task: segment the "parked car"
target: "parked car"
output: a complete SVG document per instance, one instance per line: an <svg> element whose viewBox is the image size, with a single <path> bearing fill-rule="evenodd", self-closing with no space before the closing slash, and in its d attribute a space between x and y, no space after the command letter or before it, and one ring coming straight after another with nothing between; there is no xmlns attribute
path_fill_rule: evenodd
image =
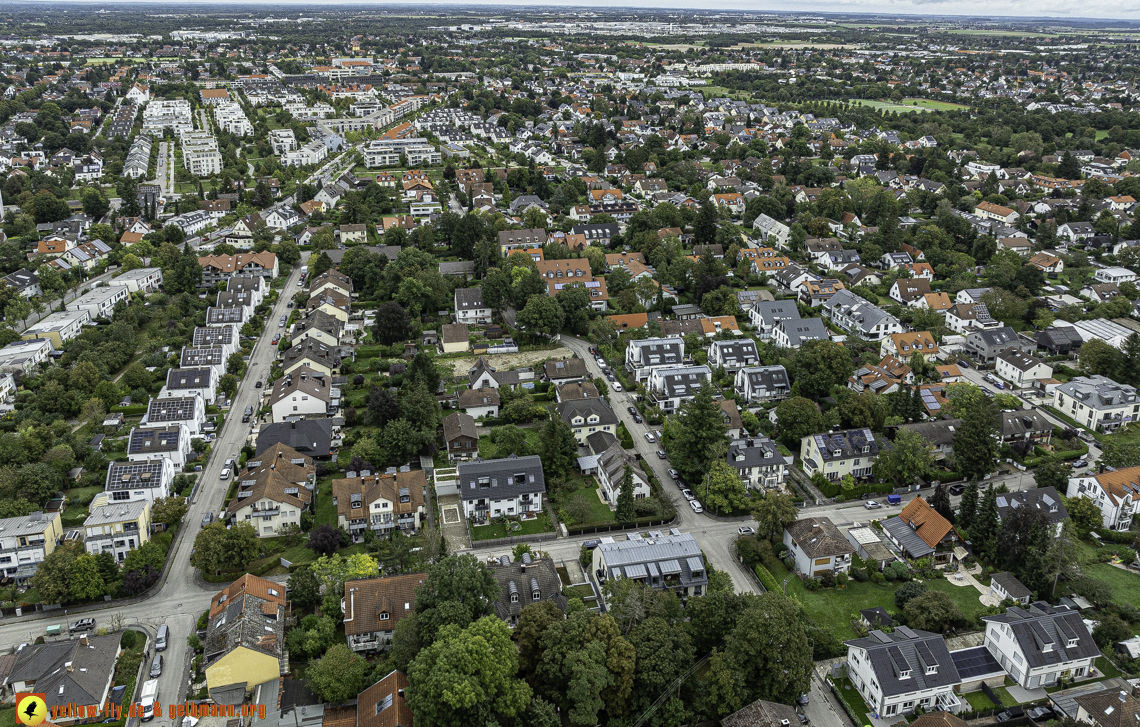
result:
<svg viewBox="0 0 1140 727"><path fill-rule="evenodd" d="M211 524L213 519L213 515L210 511L203 516L202 523L202 527L204 528Z"/></svg>
<svg viewBox="0 0 1140 727"><path fill-rule="evenodd" d="M599 546L601 541L597 539L591 539L583 542L582 547L586 548L591 550Z"/></svg>
<svg viewBox="0 0 1140 727"><path fill-rule="evenodd" d="M230 476L230 470L227 468L223 468L220 474L220 480L227 480Z"/></svg>
<svg viewBox="0 0 1140 727"><path fill-rule="evenodd" d="M644 422L643 418L638 414L634 414L633 416L634 422L640 424Z"/></svg>
<svg viewBox="0 0 1140 727"><path fill-rule="evenodd" d="M86 631L94 630L96 622L94 618L82 618L70 624L68 628L69 632Z"/></svg>
<svg viewBox="0 0 1140 727"><path fill-rule="evenodd" d="M809 702L809 694L804 692L797 700L798 705L807 705Z"/></svg>
<svg viewBox="0 0 1140 727"><path fill-rule="evenodd" d="M755 529L749 526L742 526L738 528L738 533L741 535L755 535Z"/></svg>
<svg viewBox="0 0 1140 727"><path fill-rule="evenodd" d="M1055 718L1055 713L1047 707L1042 706L1031 709L1026 713L1030 718L1036 722L1042 722L1051 720Z"/></svg>
<svg viewBox="0 0 1140 727"><path fill-rule="evenodd" d="M255 384L255 388L262 388L263 384L263 382L259 380Z"/></svg>
<svg viewBox="0 0 1140 727"><path fill-rule="evenodd" d="M682 489L682 494L686 500L692 501L696 499L695 495L691 491L687 489Z"/></svg>
<svg viewBox="0 0 1140 727"><path fill-rule="evenodd" d="M663 450L658 449L656 453L658 458L663 460L667 458L667 453Z"/></svg>
<svg viewBox="0 0 1140 727"><path fill-rule="evenodd" d="M970 368L970 365L967 359L959 359L957 365L962 368Z"/></svg>
<svg viewBox="0 0 1140 727"><path fill-rule="evenodd" d="M588 350L591 355L597 356L597 351L596 347L592 346L588 346Z"/></svg>
<svg viewBox="0 0 1140 727"><path fill-rule="evenodd" d="M1075 469L1080 468L1087 467L1089 463L1087 460L1082 458L1073 462L1072 467Z"/></svg>
<svg viewBox="0 0 1140 727"><path fill-rule="evenodd" d="M670 476L673 480L677 480L679 478L679 474L677 470L670 468L668 472Z"/></svg>
<svg viewBox="0 0 1140 727"><path fill-rule="evenodd" d="M874 500L869 500L864 503L864 507L869 510L881 508L881 504Z"/></svg>
<svg viewBox="0 0 1140 727"><path fill-rule="evenodd" d="M644 435L648 442L653 443L657 440L656 439L653 433L654 432L646 432L645 435Z"/></svg>
<svg viewBox="0 0 1140 727"><path fill-rule="evenodd" d="M638 413L636 407L635 407L631 405L627 407L627 411L632 415L632 414L636 414Z"/></svg>
<svg viewBox="0 0 1140 727"><path fill-rule="evenodd" d="M695 500L690 500L689 502L690 506L694 512L699 514L703 512L703 509L699 501Z"/></svg>
<svg viewBox="0 0 1140 727"><path fill-rule="evenodd" d="M964 491L967 486L960 484L954 485L949 488L949 493L953 496L957 496L961 495Z"/></svg>
<svg viewBox="0 0 1140 727"><path fill-rule="evenodd" d="M153 659L150 670L150 678L156 678L161 676L164 656L158 653Z"/></svg>
<svg viewBox="0 0 1140 727"><path fill-rule="evenodd" d="M614 391L619 392L623 391L623 389L620 383L613 379L612 383L612 387Z"/></svg>

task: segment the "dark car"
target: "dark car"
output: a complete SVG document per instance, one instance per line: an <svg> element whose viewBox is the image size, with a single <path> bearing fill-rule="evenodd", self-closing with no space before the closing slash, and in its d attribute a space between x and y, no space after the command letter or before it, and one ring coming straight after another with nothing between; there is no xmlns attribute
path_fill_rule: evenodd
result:
<svg viewBox="0 0 1140 727"><path fill-rule="evenodd" d="M634 421L639 424L643 422L643 418L638 414L634 414L633 417Z"/></svg>
<svg viewBox="0 0 1140 727"><path fill-rule="evenodd" d="M667 457L667 453L663 450L657 450L656 454L659 459L666 459Z"/></svg>
<svg viewBox="0 0 1140 727"><path fill-rule="evenodd" d="M636 407L632 406L628 406L630 407L627 407L627 411L631 414L636 414L638 413Z"/></svg>
<svg viewBox="0 0 1140 727"><path fill-rule="evenodd" d="M592 346L591 345L588 349L588 350L591 355L597 355L597 351L596 347Z"/></svg>
<svg viewBox="0 0 1140 727"><path fill-rule="evenodd" d="M1050 709L1044 706L1031 709L1026 713L1034 722L1043 722L1051 720L1055 718L1055 713Z"/></svg>
<svg viewBox="0 0 1140 727"><path fill-rule="evenodd" d="M583 542L582 547L592 550L600 545L600 540L597 539L587 540L588 541Z"/></svg>
<svg viewBox="0 0 1140 727"><path fill-rule="evenodd" d="M970 366L969 362L965 359L960 359L957 364L959 367L966 368L970 368Z"/></svg>
<svg viewBox="0 0 1140 727"><path fill-rule="evenodd" d="M150 678L156 678L162 675L163 664L163 656L159 654L154 657L150 670Z"/></svg>
<svg viewBox="0 0 1140 727"><path fill-rule="evenodd" d="M263 382L259 380L255 384L255 388L262 388L263 384Z"/></svg>
<svg viewBox="0 0 1140 727"><path fill-rule="evenodd" d="M958 496L962 494L966 488L966 486L961 484L956 485L952 485L949 489L950 494L954 496Z"/></svg>

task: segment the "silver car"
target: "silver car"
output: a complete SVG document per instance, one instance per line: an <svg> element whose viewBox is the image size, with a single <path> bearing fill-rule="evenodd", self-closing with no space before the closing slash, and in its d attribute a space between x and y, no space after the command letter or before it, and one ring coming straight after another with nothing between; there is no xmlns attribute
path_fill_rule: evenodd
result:
<svg viewBox="0 0 1140 727"><path fill-rule="evenodd" d="M154 657L151 665L149 674L151 678L156 678L160 676L162 672L164 659L163 655L159 654Z"/></svg>

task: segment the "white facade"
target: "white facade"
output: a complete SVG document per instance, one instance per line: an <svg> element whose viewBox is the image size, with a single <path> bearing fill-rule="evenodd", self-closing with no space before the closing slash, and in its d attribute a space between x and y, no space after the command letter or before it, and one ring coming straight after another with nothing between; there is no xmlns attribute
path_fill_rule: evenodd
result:
<svg viewBox="0 0 1140 727"><path fill-rule="evenodd" d="M1104 527L1113 530L1129 530L1136 515L1140 514L1140 467L1130 467L1100 474L1076 477L1069 479L1066 494L1068 498L1081 497L1091 500L1101 511Z"/></svg>
<svg viewBox="0 0 1140 727"><path fill-rule="evenodd" d="M171 459L156 459L143 462L113 462L108 469L105 487L108 499L112 503L146 500L152 504L156 499L168 497L175 473L175 465Z"/></svg>
<svg viewBox="0 0 1140 727"><path fill-rule="evenodd" d="M110 319L117 304L128 299L130 292L126 285L113 284L96 288L67 304L67 309L75 311L88 311L92 318L99 318Z"/></svg>
<svg viewBox="0 0 1140 727"><path fill-rule="evenodd" d="M995 361L995 373L1018 388L1024 388L1032 386L1040 379L1050 378L1052 374L1052 367L1044 361L1020 352L1011 350L998 355Z"/></svg>
<svg viewBox="0 0 1140 727"><path fill-rule="evenodd" d="M1135 282L1138 278L1138 274L1129 269L1122 267L1107 267L1097 269L1094 274L1094 277L1098 282L1119 284L1123 282Z"/></svg>
<svg viewBox="0 0 1140 727"><path fill-rule="evenodd" d="M655 369L666 367L674 367L682 364L684 357L684 341L680 338L650 338L639 340L630 340L627 345L625 366L637 381L645 381Z"/></svg>
<svg viewBox="0 0 1140 727"><path fill-rule="evenodd" d="M149 268L140 268L123 273L114 279L115 285L124 285L132 293L141 291L148 292L157 291L161 286L163 281L161 268L151 267Z"/></svg>

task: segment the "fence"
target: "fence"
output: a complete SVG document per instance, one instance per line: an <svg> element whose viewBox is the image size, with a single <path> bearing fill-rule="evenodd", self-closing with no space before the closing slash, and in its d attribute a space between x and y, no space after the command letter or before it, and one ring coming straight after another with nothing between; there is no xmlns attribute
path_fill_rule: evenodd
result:
<svg viewBox="0 0 1140 727"><path fill-rule="evenodd" d="M557 539L557 532L548 532L529 535L514 536L474 541L473 539L473 545L477 545L481 548L486 547L492 547L517 544L527 542L542 542Z"/></svg>
<svg viewBox="0 0 1140 727"><path fill-rule="evenodd" d="M668 520L656 520L640 521L630 524L620 524L614 523L606 525L596 525L588 524L580 526L567 526L567 532L569 536L587 534L618 532L630 530L635 531L650 527L655 527L674 524L677 521L675 516Z"/></svg>

